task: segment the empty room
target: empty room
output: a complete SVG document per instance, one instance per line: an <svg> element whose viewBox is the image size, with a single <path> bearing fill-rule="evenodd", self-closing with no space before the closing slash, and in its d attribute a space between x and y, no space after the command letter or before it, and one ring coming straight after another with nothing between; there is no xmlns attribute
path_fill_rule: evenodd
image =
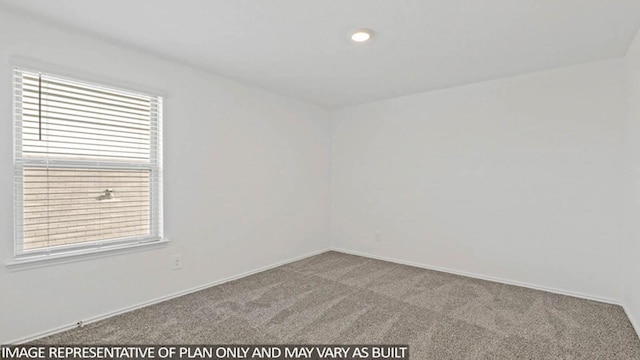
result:
<svg viewBox="0 0 640 360"><path fill-rule="evenodd" d="M0 345L1 359L241 359L640 359L640 0L192 0L186 1L0 0Z"/></svg>

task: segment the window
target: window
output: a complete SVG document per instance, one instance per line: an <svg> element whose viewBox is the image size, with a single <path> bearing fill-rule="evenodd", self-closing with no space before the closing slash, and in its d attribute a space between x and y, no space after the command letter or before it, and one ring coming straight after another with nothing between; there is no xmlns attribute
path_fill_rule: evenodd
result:
<svg viewBox="0 0 640 360"><path fill-rule="evenodd" d="M14 116L15 256L59 254L71 251L108 249L135 244L159 241L162 237L162 171L161 140L162 98L69 79L39 72L15 68L14 73Z"/></svg>

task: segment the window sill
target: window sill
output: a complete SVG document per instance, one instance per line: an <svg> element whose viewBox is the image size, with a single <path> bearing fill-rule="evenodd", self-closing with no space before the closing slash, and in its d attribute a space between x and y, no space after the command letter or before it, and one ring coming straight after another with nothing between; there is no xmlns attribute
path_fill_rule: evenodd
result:
<svg viewBox="0 0 640 360"><path fill-rule="evenodd" d="M122 254L135 252L164 247L169 243L168 239L164 238L157 241L146 242L142 243L124 244L108 247L87 249L53 254L41 254L28 256L28 255L17 257L5 263L6 267L11 271L15 271L68 263Z"/></svg>

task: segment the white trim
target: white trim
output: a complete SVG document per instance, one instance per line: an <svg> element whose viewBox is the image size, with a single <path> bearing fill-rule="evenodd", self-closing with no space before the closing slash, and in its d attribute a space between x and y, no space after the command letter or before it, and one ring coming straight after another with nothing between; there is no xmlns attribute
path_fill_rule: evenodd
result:
<svg viewBox="0 0 640 360"><path fill-rule="evenodd" d="M13 253L14 259L18 248L22 249L22 245L18 241L18 235L19 229L23 228L24 222L22 210L24 201L23 189L23 185L22 181L16 183L16 176L23 178L24 170L24 165L18 165L19 158L17 155L23 152L22 139L23 136L21 128L17 126L18 123L22 124L23 120L21 112L16 109L18 94L15 87L17 75L14 67L10 72L12 80L11 84L12 102L10 106L11 110L13 146L12 149L12 165L14 178L12 179L13 199L12 203L13 213ZM22 76L20 76L20 82L22 82Z"/></svg>
<svg viewBox="0 0 640 360"><path fill-rule="evenodd" d="M332 247L331 251L354 255L411 266L437 271L473 278L495 282L522 287L549 292L557 294L575 297L595 301L622 306L622 303L618 300L590 295L582 293L548 287L522 282L504 279L496 277L456 270L442 267L402 260L344 249L342 248Z"/></svg>
<svg viewBox="0 0 640 360"><path fill-rule="evenodd" d="M300 256L285 260L266 266L205 284L163 296L131 306L86 319L80 320L83 325L92 323L135 310L182 296L245 277L281 266L290 263L321 254L331 250L327 248L318 250ZM57 333L72 329L78 326L79 322L59 327L10 341L5 342L5 345L10 344L20 344L36 340L43 337L53 335Z"/></svg>
<svg viewBox="0 0 640 360"><path fill-rule="evenodd" d="M625 313L635 331L637 336L640 338L640 324L637 322L635 320L625 303L622 306Z"/></svg>
<svg viewBox="0 0 640 360"><path fill-rule="evenodd" d="M39 72L55 74L55 76L74 81L80 81L103 87L108 86L128 92L136 92L151 96L159 96L166 99L169 94L165 91L138 84L93 73L86 72L73 68L62 65L45 62L17 55L13 55L9 57L9 63L12 68L18 67L27 70Z"/></svg>
<svg viewBox="0 0 640 360"><path fill-rule="evenodd" d="M31 256L27 255L18 256L5 263L6 267L11 271L22 270L81 261L119 254L151 249L157 247L161 247L171 242L166 238L161 239L149 240L135 243L129 242L112 245L105 245L101 247L93 247L82 249L70 250L58 253L37 253Z"/></svg>

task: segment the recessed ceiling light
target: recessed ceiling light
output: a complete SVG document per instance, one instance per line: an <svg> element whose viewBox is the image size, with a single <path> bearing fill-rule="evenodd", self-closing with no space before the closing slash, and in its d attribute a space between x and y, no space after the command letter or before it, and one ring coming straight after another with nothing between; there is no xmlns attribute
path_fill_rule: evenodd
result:
<svg viewBox="0 0 640 360"><path fill-rule="evenodd" d="M355 42L365 42L369 40L372 36L372 31L367 29L361 29L356 31L351 35L351 39Z"/></svg>

